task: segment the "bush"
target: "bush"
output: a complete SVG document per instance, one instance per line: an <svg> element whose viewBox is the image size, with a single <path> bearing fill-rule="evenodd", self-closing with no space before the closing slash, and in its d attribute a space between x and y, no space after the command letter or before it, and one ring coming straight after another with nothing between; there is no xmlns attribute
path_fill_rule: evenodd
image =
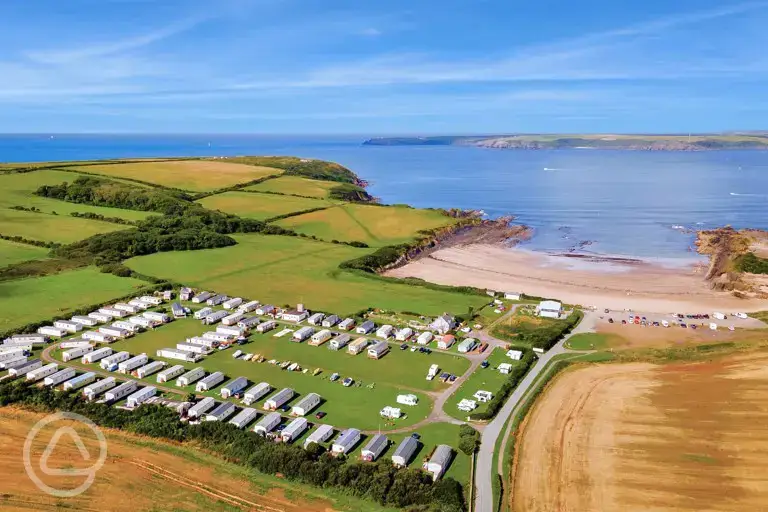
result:
<svg viewBox="0 0 768 512"><path fill-rule="evenodd" d="M497 393L488 403L485 411L483 412L470 415L470 420L490 420L496 415L503 405L509 395L523 378L533 363L535 358L532 351L526 350L523 357L518 365L514 366L507 379L502 385Z"/></svg>
<svg viewBox="0 0 768 512"><path fill-rule="evenodd" d="M737 271L756 274L768 274L768 259L759 257L752 252L749 252L737 258L735 264Z"/></svg>
<svg viewBox="0 0 768 512"><path fill-rule="evenodd" d="M471 455L476 452L480 445L480 433L468 424L461 424L459 432L459 449L467 455Z"/></svg>

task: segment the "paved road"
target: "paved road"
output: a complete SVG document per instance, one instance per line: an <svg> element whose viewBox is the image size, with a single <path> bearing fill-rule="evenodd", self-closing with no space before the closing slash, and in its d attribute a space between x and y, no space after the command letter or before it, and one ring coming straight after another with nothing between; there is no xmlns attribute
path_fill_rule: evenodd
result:
<svg viewBox="0 0 768 512"><path fill-rule="evenodd" d="M578 333L593 332L596 318L594 312L587 312L581 323L567 336L539 358L537 362L515 389L497 415L485 428L482 433L480 449L478 453L475 481L476 498L474 511L479 512L494 512L495 505L492 487L492 482L497 472L497 465L494 460L494 452L497 440L503 429L505 424L537 378L554 356L570 352L564 346L565 342L572 336Z"/></svg>

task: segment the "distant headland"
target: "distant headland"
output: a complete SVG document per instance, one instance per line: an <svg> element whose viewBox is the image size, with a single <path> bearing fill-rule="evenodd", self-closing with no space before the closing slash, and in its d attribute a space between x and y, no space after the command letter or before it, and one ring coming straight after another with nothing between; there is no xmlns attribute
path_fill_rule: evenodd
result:
<svg viewBox="0 0 768 512"><path fill-rule="evenodd" d="M475 136L379 137L364 141L363 145L392 146L414 145L433 146L455 145L499 149L524 149L528 150L549 149L601 149L651 151L700 151L723 150L768 150L768 131L764 132L738 132L714 134L522 134Z"/></svg>

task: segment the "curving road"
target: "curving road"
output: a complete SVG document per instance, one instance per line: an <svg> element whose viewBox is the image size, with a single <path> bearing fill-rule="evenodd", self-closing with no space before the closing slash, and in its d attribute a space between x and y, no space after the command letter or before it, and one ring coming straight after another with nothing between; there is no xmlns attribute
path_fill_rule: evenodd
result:
<svg viewBox="0 0 768 512"><path fill-rule="evenodd" d="M498 472L498 467L494 460L494 451L499 436L508 420L521 401L527 394L532 385L554 356L570 352L564 346L565 342L572 336L579 333L594 332L596 320L596 312L585 312L584 318L574 330L544 354L540 356L536 363L515 389L497 415L482 431L480 448L478 453L475 477L475 504L474 511L479 512L494 512L495 506L492 485L493 479Z"/></svg>

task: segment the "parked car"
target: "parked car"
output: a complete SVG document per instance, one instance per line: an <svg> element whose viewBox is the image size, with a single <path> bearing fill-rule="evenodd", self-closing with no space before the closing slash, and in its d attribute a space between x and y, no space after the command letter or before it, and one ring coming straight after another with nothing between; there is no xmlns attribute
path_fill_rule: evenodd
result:
<svg viewBox="0 0 768 512"><path fill-rule="evenodd" d="M321 419L326 416L326 413L322 411L320 411L314 416L318 419Z"/></svg>
<svg viewBox="0 0 768 512"><path fill-rule="evenodd" d="M352 378L348 377L344 379L342 383L344 387L350 387L354 382L354 380Z"/></svg>
<svg viewBox="0 0 768 512"><path fill-rule="evenodd" d="M340 375L337 373L333 373L330 378L330 381L333 382L334 382L340 378Z"/></svg>
<svg viewBox="0 0 768 512"><path fill-rule="evenodd" d="M481 367L484 368L488 368L490 365L490 363L486 360L481 363Z"/></svg>
<svg viewBox="0 0 768 512"><path fill-rule="evenodd" d="M609 318L608 321L609 323L613 324L614 322L613 318Z"/></svg>
<svg viewBox="0 0 768 512"><path fill-rule="evenodd" d="M404 343L400 345L400 349L402 350L406 350L408 347L409 346L405 343Z"/></svg>

